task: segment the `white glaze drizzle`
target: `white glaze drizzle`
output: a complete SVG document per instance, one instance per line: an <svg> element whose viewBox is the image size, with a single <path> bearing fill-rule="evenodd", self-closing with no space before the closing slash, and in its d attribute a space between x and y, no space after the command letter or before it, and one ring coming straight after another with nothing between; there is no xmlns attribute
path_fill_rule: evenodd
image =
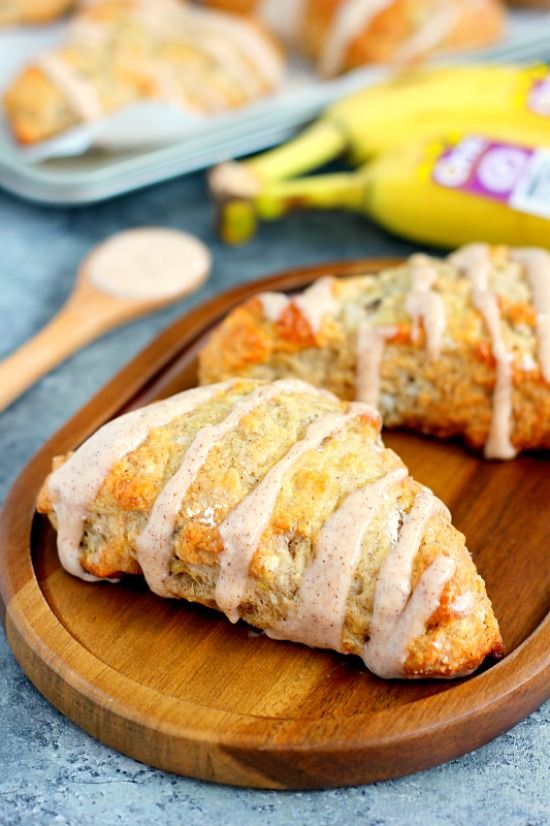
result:
<svg viewBox="0 0 550 826"><path fill-rule="evenodd" d="M538 356L542 374L546 382L550 383L550 255L547 251L535 248L521 248L511 251L512 258L523 266L532 291L536 320L536 326L538 342Z"/></svg>
<svg viewBox="0 0 550 826"><path fill-rule="evenodd" d="M218 31L210 32L206 29L201 35L200 42L201 49L228 75L236 80L241 88L248 97L254 97L261 93L263 89L260 78L255 72L251 72L248 62L243 61L241 52L236 50L231 40L224 36Z"/></svg>
<svg viewBox="0 0 550 826"><path fill-rule="evenodd" d="M303 27L305 7L305 0L260 0L258 7L258 15L265 24L268 29L275 32L285 40L291 43L298 42Z"/></svg>
<svg viewBox="0 0 550 826"><path fill-rule="evenodd" d="M493 394L492 413L489 432L484 451L486 458L506 459L513 458L517 452L511 442L512 412L512 369L511 358L506 349L502 333L500 314L496 295L489 288L489 277L491 270L491 263L488 246L484 244L469 244L449 257L450 262L462 269L471 282L473 303L484 319L491 341L492 352L496 362L496 381Z"/></svg>
<svg viewBox="0 0 550 826"><path fill-rule="evenodd" d="M334 316L338 309L339 304L333 292L334 278L330 276L326 276L317 280L301 294L291 299L282 293L268 291L258 294L258 298L261 302L265 319L273 323L277 322L289 304L293 304L307 321L314 335L320 330L324 316Z"/></svg>
<svg viewBox="0 0 550 826"><path fill-rule="evenodd" d="M397 333L396 327L388 325L374 325L367 319L359 324L357 332L356 398L360 401L370 404L374 407L378 406L380 391L380 372L386 341Z"/></svg>
<svg viewBox="0 0 550 826"><path fill-rule="evenodd" d="M45 54L39 60L37 65L65 95L78 116L83 122L90 122L99 118L102 114L102 105L97 91L94 85L60 56L53 54Z"/></svg>
<svg viewBox="0 0 550 826"><path fill-rule="evenodd" d="M393 60L398 63L406 63L442 45L457 22L459 14L457 6L447 0L440 0L439 9L432 12L423 25L409 38L405 41L395 54Z"/></svg>
<svg viewBox="0 0 550 826"><path fill-rule="evenodd" d="M96 577L84 571L80 563L80 546L85 522L90 509L112 467L127 454L134 450L145 440L152 429L162 426L180 416L191 412L234 383L233 381L194 389L124 415L106 424L86 441L63 465L53 472L48 481L48 488L57 521L59 558L63 566L68 572L85 580L96 581Z"/></svg>
<svg viewBox="0 0 550 826"><path fill-rule="evenodd" d="M204 83L201 87L201 106L188 95L182 85L178 82L178 78L172 66L157 60L151 63L149 70L150 77L154 85L156 96L164 102L175 107L182 108L188 112L200 114L204 111L204 104L219 106L220 96L207 94L202 95L203 91L209 94L210 90Z"/></svg>
<svg viewBox="0 0 550 826"><path fill-rule="evenodd" d="M319 447L325 439L343 428L348 422L364 412L372 416L372 410L364 405L351 403L348 413L326 413L309 425L303 438L295 443L290 449L267 473L254 489L226 517L219 529L225 549L220 556L220 566L215 595L217 605L233 623L240 619L238 610L246 590L249 566L268 524L286 474L304 454Z"/></svg>
<svg viewBox="0 0 550 826"><path fill-rule="evenodd" d="M173 554L173 536L177 519L183 500L211 452L220 442L225 435L235 430L245 416L254 410L261 404L285 393L297 393L315 395L320 395L319 391L303 382L289 379L258 387L238 401L229 413L220 423L208 425L199 430L188 448L178 469L158 495L151 512L147 523L137 540L137 558L150 590L161 596L170 596L169 582L170 564Z"/></svg>
<svg viewBox="0 0 550 826"><path fill-rule="evenodd" d="M271 86L277 86L281 80L283 72L283 62L276 48L264 34L244 17L210 9L202 9L186 5L181 5L163 0L164 8L158 8L156 3L141 3L139 13L147 26L157 38L168 41L183 38L193 42L200 48L202 36L219 35L229 40L238 52L249 61L255 72ZM219 54L218 59L223 61L223 55Z"/></svg>
<svg viewBox="0 0 550 826"><path fill-rule="evenodd" d="M437 359L440 353L442 340L446 325L445 305L441 296L432 290L433 285L437 278L437 270L428 257L424 255L418 254L411 257L411 286L405 300L405 307L407 312L413 320L412 340L417 341L419 333L419 322L422 321L426 338L426 350L431 358Z"/></svg>
<svg viewBox="0 0 550 826"><path fill-rule="evenodd" d="M368 668L379 676L385 678L399 678L407 676L404 669L410 643L424 634L428 620L440 604L442 591L456 571L456 564L451 558L442 555L437 557L423 573L412 594L406 607L390 631L377 626L376 635L369 640L363 651L363 660Z"/></svg>
<svg viewBox="0 0 550 826"><path fill-rule="evenodd" d="M267 291L257 295L262 306L264 318L271 323L276 323L290 302L287 296L281 293Z"/></svg>
<svg viewBox="0 0 550 826"><path fill-rule="evenodd" d="M362 540L372 521L380 511L390 489L407 476L406 468L398 468L348 495L320 529L316 542L315 555L303 574L299 590L287 617L275 628L266 630L267 635L276 639L290 639L313 647L330 648L342 652L342 633L345 619L347 599L361 554Z"/></svg>
<svg viewBox="0 0 550 826"><path fill-rule="evenodd" d="M404 676L403 668L410 643L424 632L427 621L439 604L443 587L455 572L455 562L446 556L438 556L424 572L415 589L411 595L411 578L414 561L419 549L426 526L431 517L439 512L450 518L447 508L427 489L423 489L416 497L411 510L404 521L397 544L390 550L383 562L379 572L375 590L374 603L370 626L369 639L363 650L363 659L368 668L379 676L388 678Z"/></svg>
<svg viewBox="0 0 550 826"><path fill-rule="evenodd" d="M210 10L205 11L187 6L187 12L193 21L211 31L218 32L221 36L229 38L250 61L253 71L258 72L270 86L277 87L281 81L284 71L284 64L278 51L268 38L262 32L243 17Z"/></svg>
<svg viewBox="0 0 550 826"><path fill-rule="evenodd" d="M320 68L323 74L332 75L340 71L344 63L347 50L352 42L358 35L367 30L373 19L392 4L393 0L342 0L339 4L330 25L320 58Z"/></svg>
<svg viewBox="0 0 550 826"><path fill-rule="evenodd" d="M306 319L313 333L317 333L321 326L323 319L326 315L334 315L338 307L338 303L333 292L334 278L330 276L326 276L317 280L301 294L292 300L293 304L298 308L301 313Z"/></svg>

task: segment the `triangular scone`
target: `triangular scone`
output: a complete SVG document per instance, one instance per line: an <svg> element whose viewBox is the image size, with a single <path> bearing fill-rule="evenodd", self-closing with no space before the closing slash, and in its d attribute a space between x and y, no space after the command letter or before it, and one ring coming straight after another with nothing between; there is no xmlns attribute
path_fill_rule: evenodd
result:
<svg viewBox="0 0 550 826"><path fill-rule="evenodd" d="M473 244L442 260L421 255L412 256L404 265L374 274L345 279L322 278L293 300L279 293L262 293L230 313L212 336L200 356L200 380L205 384L238 375L270 380L288 376L302 378L336 393L340 398L367 401L380 410L385 426L400 426L443 437L462 435L470 445L483 449L488 458L510 458L525 449L550 448L550 253L535 248L512 249Z"/></svg>
<svg viewBox="0 0 550 826"><path fill-rule="evenodd" d="M60 560L67 570L86 579L118 577L122 573L143 573L151 590L162 596L183 598L223 610L232 621L242 618L272 636L359 655L371 670L383 677L454 677L473 671L487 655L502 653L501 635L482 581L445 506L428 490L411 478L399 457L381 443L379 415L367 404L340 402L329 394L294 379L270 383L238 379L226 383L194 389L117 419L103 427L73 454L59 462L41 490L38 507L57 528Z"/></svg>
<svg viewBox="0 0 550 826"><path fill-rule="evenodd" d="M16 138L23 143L34 143L54 136L66 130L143 101L162 101L194 117L224 112L251 102L275 89L283 78L284 56L271 36L252 18L199 8L193 4L172 0L100 0L76 14L65 45L38 58L16 78L6 91L4 101L7 120Z"/></svg>

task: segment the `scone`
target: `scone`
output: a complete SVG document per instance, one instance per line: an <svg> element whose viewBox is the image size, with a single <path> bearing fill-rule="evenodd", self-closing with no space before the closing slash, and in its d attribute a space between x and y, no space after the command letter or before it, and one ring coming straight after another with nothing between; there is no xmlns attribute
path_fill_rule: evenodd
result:
<svg viewBox="0 0 550 826"><path fill-rule="evenodd" d="M316 62L323 74L334 75L362 65L374 63L411 63L434 53L491 44L503 34L505 21L501 0L293 0L206 0L208 5L233 11L248 12L255 11L258 17L280 34L287 34L307 54Z"/></svg>
<svg viewBox="0 0 550 826"><path fill-rule="evenodd" d="M85 579L142 573L151 589L161 596L183 598L222 610L233 623L240 618L266 631L269 636L360 655L369 669L383 677L456 677L473 671L488 654L502 654L501 636L482 580L445 506L426 488L411 479L402 461L380 440L380 417L369 405L343 402L296 379L270 383L238 379L226 383L198 388L126 415L104 426L72 455L58 460L39 497L38 509L49 516L57 530L60 560L68 571Z"/></svg>
<svg viewBox="0 0 550 826"><path fill-rule="evenodd" d="M349 279L323 278L294 299L277 293L259 294L229 314L214 332L200 355L200 380L204 385L237 375L272 380L293 375L330 390L342 398L366 401L379 409L386 427L403 427L445 438L459 435L489 458L509 459L522 450L550 448L550 253L535 248L513 249L473 243L443 260L416 254L400 267Z"/></svg>
<svg viewBox="0 0 550 826"><path fill-rule="evenodd" d="M210 115L242 106L274 90L282 78L284 67L283 54L271 36L252 19L202 9L173 0L157 0L148 4L141 0L103 0L82 11L76 18L66 45L44 56L23 71L6 91L4 101L7 120L16 138L25 145L47 139L81 123L93 121L104 115L143 100L160 100L196 115Z"/></svg>
<svg viewBox="0 0 550 826"><path fill-rule="evenodd" d="M29 24L46 23L62 15L71 9L75 4L75 0L3 0L0 3L0 26L19 24Z"/></svg>
<svg viewBox="0 0 550 826"><path fill-rule="evenodd" d="M410 63L434 53L451 51L458 48L482 46L494 42L504 33L504 14L500 0L376 0L369 2L362 0L307 0L304 27L304 41L306 50L318 63L323 74L331 75L369 63Z"/></svg>

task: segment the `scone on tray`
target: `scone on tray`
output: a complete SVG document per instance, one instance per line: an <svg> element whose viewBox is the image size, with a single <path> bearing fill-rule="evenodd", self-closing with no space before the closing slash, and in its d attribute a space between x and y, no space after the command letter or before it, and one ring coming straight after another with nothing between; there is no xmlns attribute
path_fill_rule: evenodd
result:
<svg viewBox="0 0 550 826"><path fill-rule="evenodd" d="M156 0L148 4L140 0L100 0L76 14L66 44L38 58L15 79L4 94L4 106L8 123L17 139L23 144L32 144L52 137L80 124L94 121L105 115L142 101L159 100L198 116L212 115L242 106L272 91L280 84L284 71L284 55L272 36L253 19L200 8L174 0Z"/></svg>
<svg viewBox="0 0 550 826"><path fill-rule="evenodd" d="M502 654L502 642L491 604L461 534L453 527L448 510L429 490L412 479L400 458L381 443L379 414L367 404L341 402L331 395L295 379L269 383L247 379L234 380L191 390L116 419L104 426L73 454L58 459L39 496L38 511L47 514L57 530L60 561L69 572L84 579L119 577L123 574L143 574L150 588L159 596L188 599L221 610L235 623L240 617L273 637L360 656L371 671L388 678L455 677L472 672L486 656Z"/></svg>
<svg viewBox="0 0 550 826"><path fill-rule="evenodd" d="M386 427L402 427L445 438L460 436L488 458L509 459L525 449L550 449L550 254L542 249L494 247L474 243L443 259L416 254L402 265L373 274L344 279L324 277L295 297L270 292L255 296L229 314L212 335L200 355L200 381L206 384L240 375L269 380L285 377L301 378L335 393L341 399L366 401L379 409Z"/></svg>

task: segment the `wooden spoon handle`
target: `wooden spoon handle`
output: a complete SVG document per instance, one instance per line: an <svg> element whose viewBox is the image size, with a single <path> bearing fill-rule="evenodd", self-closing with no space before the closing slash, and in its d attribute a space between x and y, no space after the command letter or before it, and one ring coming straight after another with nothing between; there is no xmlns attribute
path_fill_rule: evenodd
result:
<svg viewBox="0 0 550 826"><path fill-rule="evenodd" d="M85 344L94 339L106 327L93 312L86 314L80 313L71 301L43 328L33 337L0 364L0 413L38 379Z"/></svg>

